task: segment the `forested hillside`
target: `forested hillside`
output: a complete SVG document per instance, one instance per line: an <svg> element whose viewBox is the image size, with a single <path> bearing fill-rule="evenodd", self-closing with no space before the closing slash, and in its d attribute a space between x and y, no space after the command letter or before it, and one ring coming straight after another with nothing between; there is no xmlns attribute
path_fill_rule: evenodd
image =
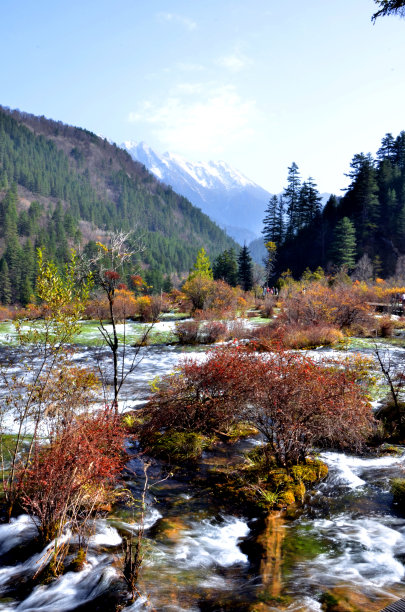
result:
<svg viewBox="0 0 405 612"><path fill-rule="evenodd" d="M352 158L350 175L351 183L342 197L331 196L325 207L321 210L319 195L311 179L301 184L298 167L294 162L288 170L288 183L281 198L275 197L270 201L264 223L264 242L273 241L277 247L277 254L271 265L273 278L289 268L297 278L308 267L312 270L320 266L329 271L345 265L349 272L355 271L361 261L360 267L365 275L388 277L394 274L399 258L405 254L405 132L401 132L395 139L390 133L384 137L375 159L369 154L359 153Z"/></svg>
<svg viewBox="0 0 405 612"><path fill-rule="evenodd" d="M213 257L224 249L237 246L218 226L186 199L159 182L140 164L132 160L127 152L86 130L65 125L61 123L0 107L0 298L3 303L19 301L26 304L32 294L35 275L35 247L43 247L47 255L59 264L67 261L70 247L89 244L104 237L107 231L122 230L134 230L133 239L142 241L146 247L140 263L149 284L159 291L165 275L188 271L202 245Z"/></svg>

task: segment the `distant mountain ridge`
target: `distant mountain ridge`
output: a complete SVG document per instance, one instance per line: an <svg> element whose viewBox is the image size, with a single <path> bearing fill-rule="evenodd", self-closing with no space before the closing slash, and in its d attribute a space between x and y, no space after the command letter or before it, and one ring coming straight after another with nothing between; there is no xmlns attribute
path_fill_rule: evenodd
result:
<svg viewBox="0 0 405 612"><path fill-rule="evenodd" d="M69 258L71 246L77 249L96 249L96 241L108 240L109 232L122 231L130 233L129 244L137 253L130 265L142 271L148 285L157 293L171 277L186 275L191 268L202 246L213 260L222 250L239 247L222 229L183 196L162 183L140 163L133 160L128 152L87 130L0 106L0 300L4 303L28 303L35 283L35 250L38 246L61 268Z"/></svg>
<svg viewBox="0 0 405 612"><path fill-rule="evenodd" d="M178 193L186 197L195 205L227 231L230 235L240 243L249 242L260 235L264 213L271 194L224 161L190 162L178 155L171 153L158 154L143 142L139 143L127 141L121 145L130 153L133 159L140 162L161 181L171 186Z"/></svg>

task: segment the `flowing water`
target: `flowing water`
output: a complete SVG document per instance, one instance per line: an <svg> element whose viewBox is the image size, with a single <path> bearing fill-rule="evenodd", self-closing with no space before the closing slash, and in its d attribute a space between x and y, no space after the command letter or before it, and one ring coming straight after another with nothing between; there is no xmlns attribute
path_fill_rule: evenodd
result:
<svg viewBox="0 0 405 612"><path fill-rule="evenodd" d="M298 517L288 518L282 513L272 513L265 521L224 513L212 493L183 477L171 476L149 489L145 522L145 556L139 586L141 596L124 610L193 611L231 611L254 610L258 612L281 610L308 612L321 610L323 593L345 602L345 610L376 611L398 598L405 596L405 512L393 504L389 483L391 478L404 475L405 456L361 458L334 452L326 452L321 455L330 468L328 478L311 491L307 503ZM119 590L123 588L120 567L122 535L137 531L137 519L129 508L122 507L107 520L97 520L90 540L87 562L81 571L69 571L51 583L38 585L32 578L51 555L51 546L44 550L33 550L32 543L37 528L27 516L20 516L10 524L0 526L0 611L22 611L115 610ZM120 408L135 407L147 397L150 380L173 370L184 355L203 358L203 352L183 352L179 348L162 346L141 349L137 368L128 378ZM108 360L108 353L95 347L82 345L75 350L74 361L93 366L97 359L104 365ZM142 473L142 466L132 448L133 456L127 467L127 485L139 496L142 484L131 475ZM149 476L152 484L166 475L158 466L151 466ZM2 355L15 357L14 349L4 348ZM130 362L132 356L130 348L126 358ZM107 368L105 372L107 381L111 374ZM14 366L18 372L18 358Z"/></svg>

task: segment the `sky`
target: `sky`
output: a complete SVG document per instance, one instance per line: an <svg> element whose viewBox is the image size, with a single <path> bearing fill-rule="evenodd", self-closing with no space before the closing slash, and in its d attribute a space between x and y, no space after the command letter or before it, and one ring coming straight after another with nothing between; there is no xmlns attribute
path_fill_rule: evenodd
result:
<svg viewBox="0 0 405 612"><path fill-rule="evenodd" d="M159 153L170 151L193 161L223 160L272 193L280 192L286 186L287 170L293 161L298 165L303 180L313 177L320 191L339 194L349 181L350 162L356 152L376 153L386 132L395 136L405 128L405 20L394 16L381 18L373 25L370 18L377 7L372 0L137 0L0 0L2 28L0 39L0 104L85 128L120 144L125 141L145 142Z"/></svg>

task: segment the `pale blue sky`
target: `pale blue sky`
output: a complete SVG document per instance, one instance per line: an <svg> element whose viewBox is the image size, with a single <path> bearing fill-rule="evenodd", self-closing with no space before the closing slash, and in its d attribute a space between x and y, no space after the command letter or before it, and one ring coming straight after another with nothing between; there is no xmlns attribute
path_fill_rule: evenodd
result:
<svg viewBox="0 0 405 612"><path fill-rule="evenodd" d="M405 21L395 17L381 18L374 26L369 19L376 8L373 0L163 0L0 0L1 29L0 44L1 69L0 104L83 127L119 143L127 140L144 141L159 152L170 151L195 161L223 159L272 192L280 192L286 183L287 167L295 160L304 179L312 175L321 190L338 193L346 184L350 161L356 152L376 152L386 131L396 135L405 128Z"/></svg>

